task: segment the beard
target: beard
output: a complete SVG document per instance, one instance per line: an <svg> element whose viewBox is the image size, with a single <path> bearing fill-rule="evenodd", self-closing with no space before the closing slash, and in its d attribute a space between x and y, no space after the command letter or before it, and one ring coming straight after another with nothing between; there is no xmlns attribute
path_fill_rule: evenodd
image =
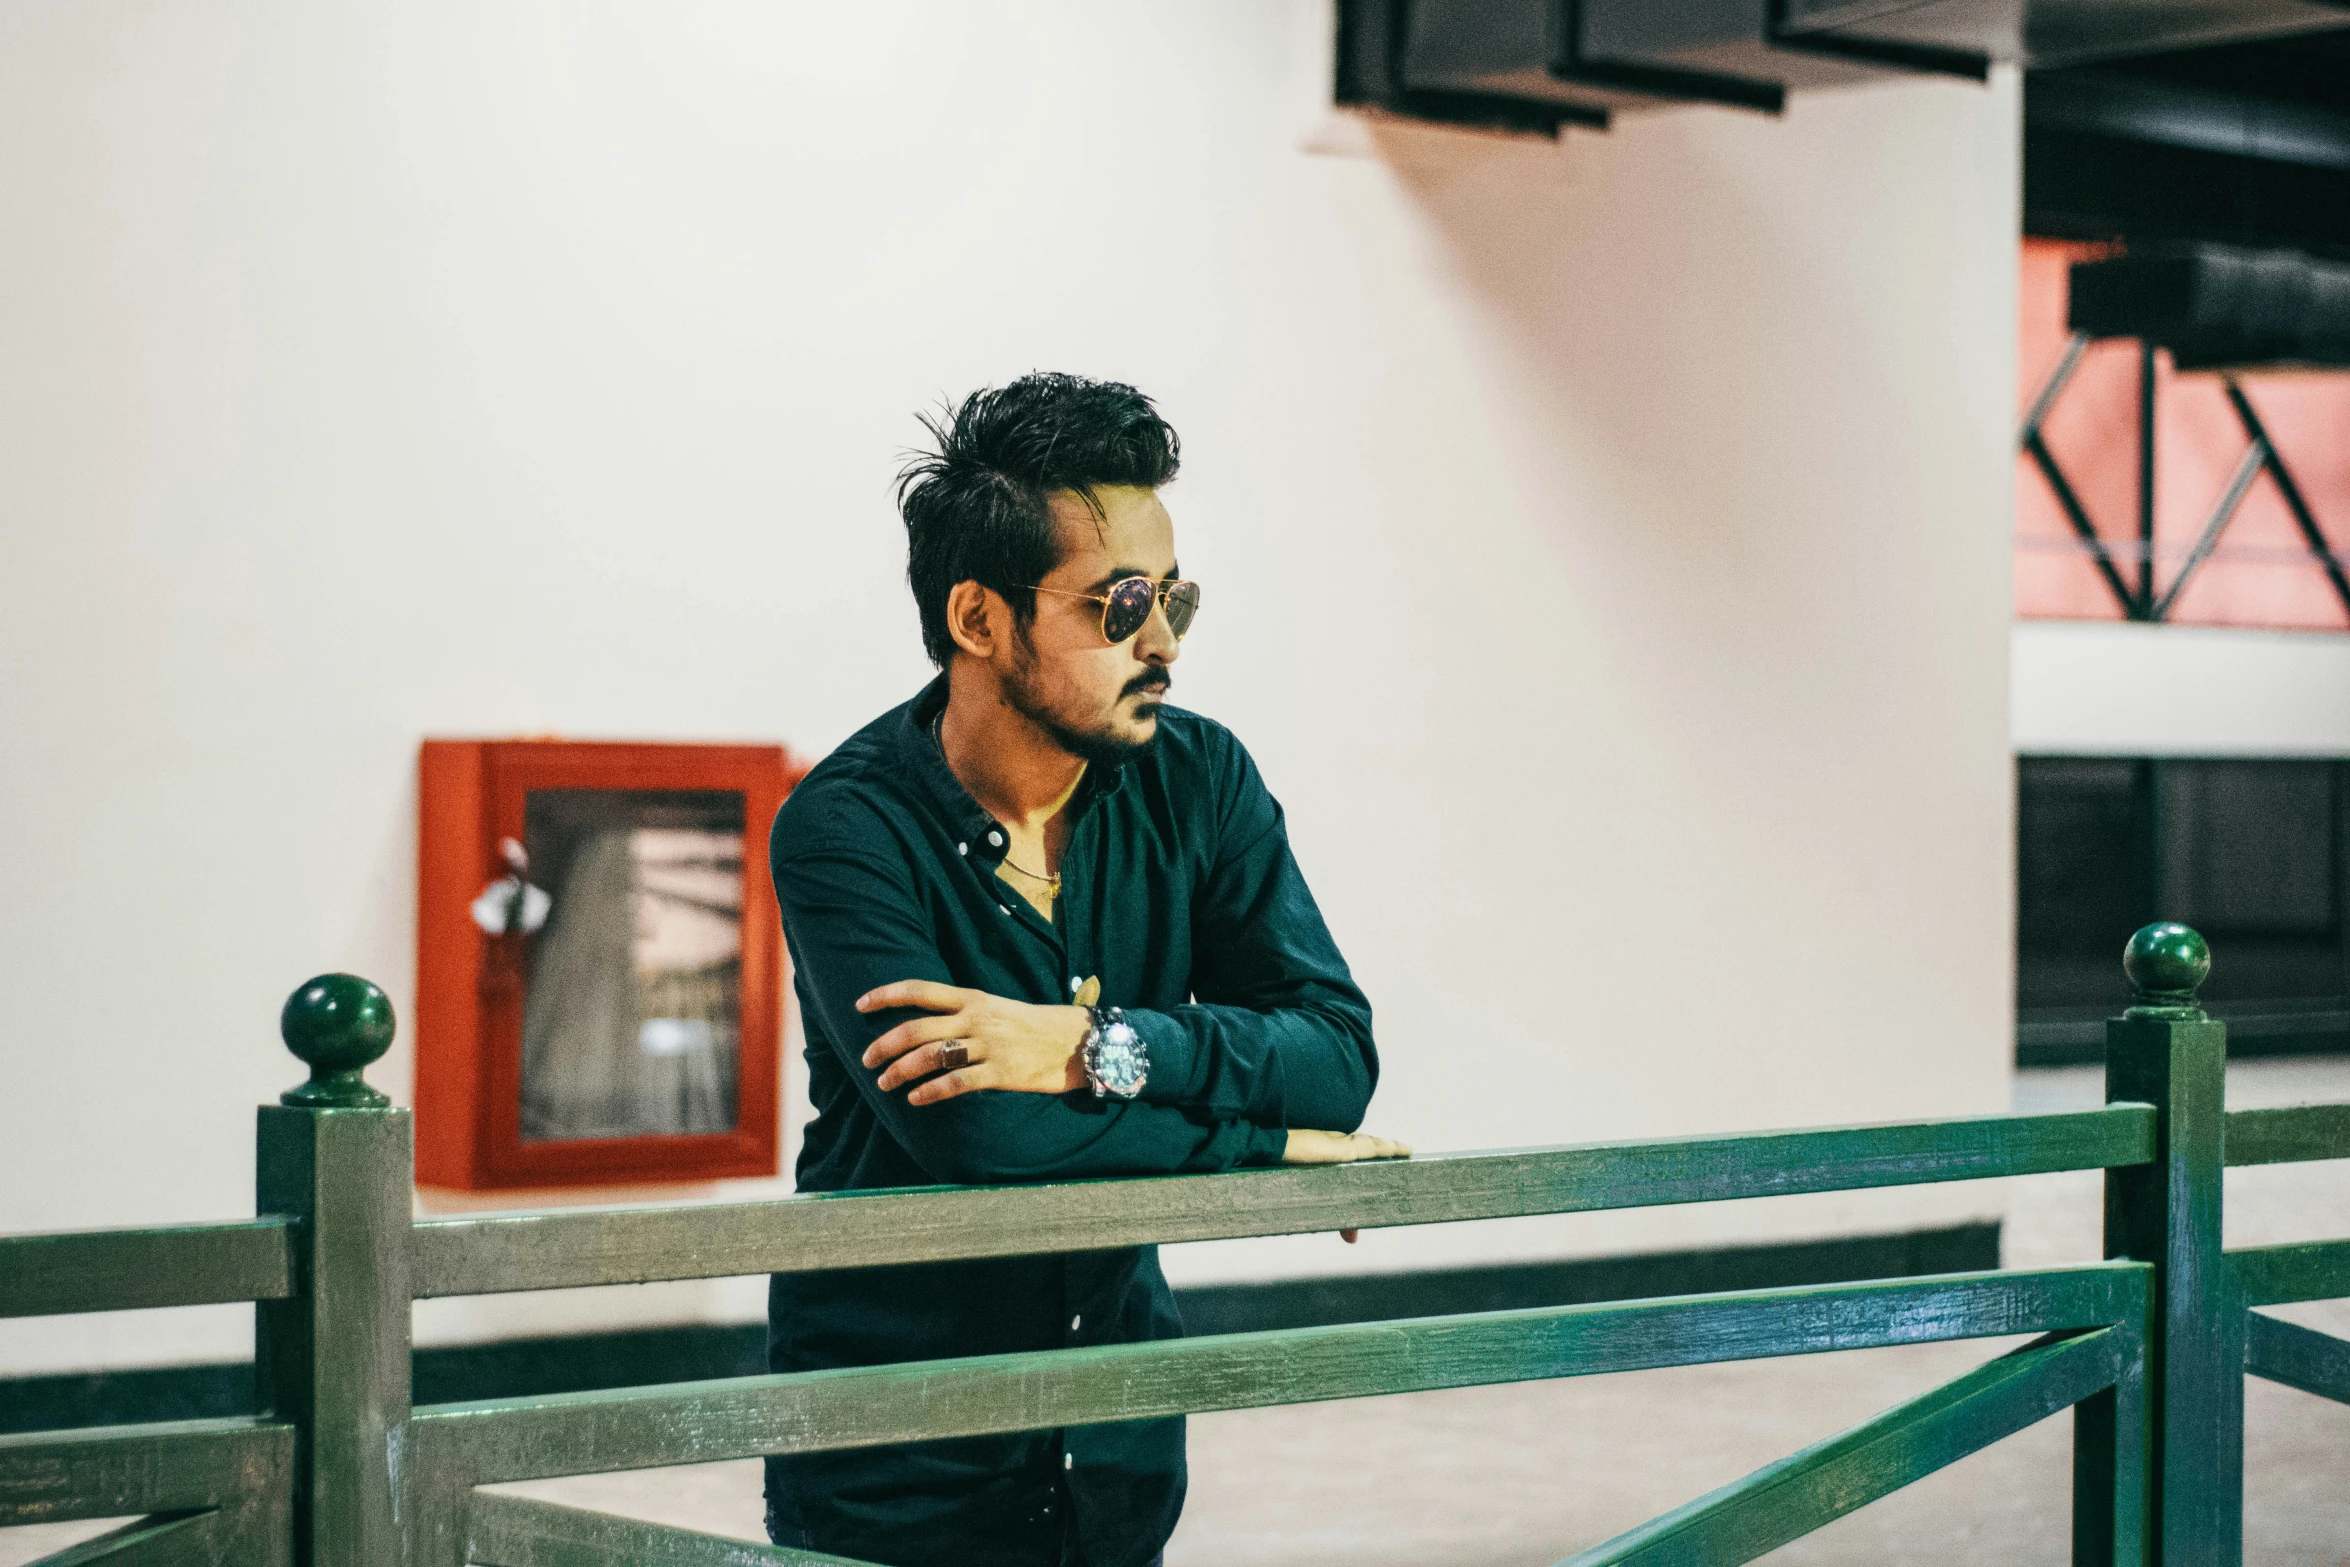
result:
<svg viewBox="0 0 2350 1567"><path fill-rule="evenodd" d="M1151 669L1125 683L1111 711L1090 724L1079 724L1053 708L1044 691L1033 650L1022 637L1020 657L1003 689L1008 704L1049 736L1057 746L1088 763L1112 768L1123 764L1146 750L1157 739L1155 716L1149 736L1133 740L1112 727L1117 709L1128 697L1144 692L1164 692L1171 684L1171 676L1165 669Z"/></svg>

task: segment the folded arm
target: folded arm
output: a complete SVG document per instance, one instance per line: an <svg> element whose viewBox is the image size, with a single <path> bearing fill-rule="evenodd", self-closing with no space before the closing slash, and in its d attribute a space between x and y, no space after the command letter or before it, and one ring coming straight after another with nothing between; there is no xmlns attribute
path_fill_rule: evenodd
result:
<svg viewBox="0 0 2350 1567"><path fill-rule="evenodd" d="M1055 1093L968 1093L915 1105L901 1086L882 1087L881 1073L863 1064L867 1048L893 1028L930 1013L905 1006L859 1011L860 997L908 979L947 987L952 979L936 949L920 899L904 866L857 847L824 847L787 853L778 845L772 868L793 960L810 1009L809 1028L839 1054L849 1077L886 1127L924 1170L942 1182L963 1184L1212 1171L1280 1162L1286 1142L1281 1132L1236 1117L1193 1114L1171 1104L1098 1100Z"/></svg>

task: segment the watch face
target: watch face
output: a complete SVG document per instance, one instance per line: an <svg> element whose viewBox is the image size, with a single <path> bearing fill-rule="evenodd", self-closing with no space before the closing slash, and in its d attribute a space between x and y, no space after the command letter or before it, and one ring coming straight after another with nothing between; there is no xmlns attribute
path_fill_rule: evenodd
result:
<svg viewBox="0 0 2350 1567"><path fill-rule="evenodd" d="M1103 1086L1111 1092L1130 1096L1139 1090L1145 1078L1146 1055L1142 1042L1134 1029L1124 1021L1114 1021L1101 1028L1094 1054L1094 1069Z"/></svg>

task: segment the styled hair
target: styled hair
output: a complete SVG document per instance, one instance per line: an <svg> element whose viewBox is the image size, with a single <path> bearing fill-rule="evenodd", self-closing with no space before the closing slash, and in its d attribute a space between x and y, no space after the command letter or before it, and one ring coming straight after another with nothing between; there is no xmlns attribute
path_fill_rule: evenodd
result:
<svg viewBox="0 0 2350 1567"><path fill-rule="evenodd" d="M1023 627L1033 619L1036 597L1030 589L1060 562L1048 499L1056 491L1073 492L1100 516L1096 489L1106 486L1161 487L1177 476L1180 441L1146 396L1129 385L1057 373L1031 373L1001 388L983 389L921 420L936 449L913 453L898 476L897 495L909 542L908 582L917 604L925 650L942 669L956 648L948 629L947 599L958 582L975 581L1005 598Z"/></svg>

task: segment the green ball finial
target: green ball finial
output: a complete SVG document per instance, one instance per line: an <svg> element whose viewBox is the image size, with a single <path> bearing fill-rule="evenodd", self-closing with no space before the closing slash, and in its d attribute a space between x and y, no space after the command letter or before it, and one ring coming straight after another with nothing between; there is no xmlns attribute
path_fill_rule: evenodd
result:
<svg viewBox="0 0 2350 1567"><path fill-rule="evenodd" d="M2210 952L2203 936L2183 924L2163 922L2143 927L2132 936L2125 950L2123 965L2133 991L2133 1010L2149 1009L2199 1011L2197 992L2210 971Z"/></svg>
<svg viewBox="0 0 2350 1567"><path fill-rule="evenodd" d="M388 1098L365 1083L363 1069L386 1053L394 1039L396 1022L389 998L374 983L349 974L326 974L309 980L288 998L281 1015L281 1035L289 1051L311 1066L310 1080L280 1095L284 1105L314 1108L381 1108L389 1105Z"/></svg>

